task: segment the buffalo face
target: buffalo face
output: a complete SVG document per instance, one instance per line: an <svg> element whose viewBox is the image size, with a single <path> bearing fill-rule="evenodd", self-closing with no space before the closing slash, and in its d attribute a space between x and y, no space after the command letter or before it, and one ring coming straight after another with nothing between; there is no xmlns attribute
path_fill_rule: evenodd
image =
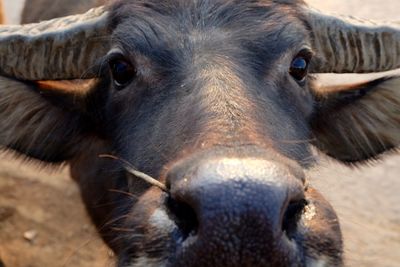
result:
<svg viewBox="0 0 400 267"><path fill-rule="evenodd" d="M355 163L371 158L400 144L398 78L385 78L359 85L328 88L318 87L310 74L320 72L357 72L378 71L399 67L398 52L399 35L397 26L361 26L352 21L323 15L306 7L302 1L187 1L171 0L159 3L154 1L118 1L107 9L101 7L84 14L33 25L4 27L0 33L0 70L3 75L0 82L0 144L46 162L69 161L73 176L79 184L86 207L103 238L118 255L119 266L341 266L343 261L341 232L335 212L323 197L307 183L304 171L315 163L311 144L338 160ZM84 85L53 80L93 78ZM334 34L341 38L339 44L331 41ZM21 49L26 56L17 56Z"/></svg>

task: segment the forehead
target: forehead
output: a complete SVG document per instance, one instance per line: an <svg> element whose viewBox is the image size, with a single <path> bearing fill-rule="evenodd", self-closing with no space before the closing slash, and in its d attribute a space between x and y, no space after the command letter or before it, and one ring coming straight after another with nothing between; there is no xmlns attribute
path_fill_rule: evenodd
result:
<svg viewBox="0 0 400 267"><path fill-rule="evenodd" d="M163 1L155 0L140 1L136 0L130 1L123 0L112 6L112 23L115 27L113 38L118 44L130 50L134 50L160 58L167 51L173 51L177 54L191 52L196 49L207 52L229 53L233 51L245 50L258 56L265 54L278 54L289 49L296 50L308 44L308 30L298 11L302 2L294 0L290 1L275 1L261 0L257 1L211 0L167 0Z"/></svg>

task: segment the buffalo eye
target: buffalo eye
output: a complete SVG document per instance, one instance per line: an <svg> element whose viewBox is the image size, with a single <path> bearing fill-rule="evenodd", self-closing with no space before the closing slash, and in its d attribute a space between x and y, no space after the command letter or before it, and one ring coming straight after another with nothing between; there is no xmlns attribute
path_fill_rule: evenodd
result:
<svg viewBox="0 0 400 267"><path fill-rule="evenodd" d="M311 53L310 53L306 51L302 51L295 57L291 63L290 69L289 72L292 77L297 81L302 83L305 79L308 73L308 69L311 58Z"/></svg>
<svg viewBox="0 0 400 267"><path fill-rule="evenodd" d="M126 60L124 59L114 59L109 61L109 65L113 80L115 85L117 89L121 89L128 85L134 78L136 75L136 70L132 64Z"/></svg>

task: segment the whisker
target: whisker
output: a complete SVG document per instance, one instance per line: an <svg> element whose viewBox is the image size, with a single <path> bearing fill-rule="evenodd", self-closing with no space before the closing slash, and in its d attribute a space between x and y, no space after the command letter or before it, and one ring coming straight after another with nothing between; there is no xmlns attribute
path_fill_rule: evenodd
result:
<svg viewBox="0 0 400 267"><path fill-rule="evenodd" d="M106 222L101 226L103 227L100 227L100 230L103 230L104 228L109 226L113 224L118 222L119 221L130 217L130 215L128 214L124 214L126 215L119 216L116 218L111 219Z"/></svg>
<svg viewBox="0 0 400 267"><path fill-rule="evenodd" d="M114 189L110 189L107 191L114 193L119 193L123 195L125 195L134 199L138 199L139 198L135 195L129 192L121 190Z"/></svg>
<svg viewBox="0 0 400 267"><path fill-rule="evenodd" d="M137 231L135 229L125 228L115 227L111 227L110 229L116 232L126 232L130 233L134 232L133 233Z"/></svg>
<svg viewBox="0 0 400 267"><path fill-rule="evenodd" d="M120 200L112 201L100 204L94 205L92 206L95 208L100 208L104 207L113 206L125 203L127 201L123 199Z"/></svg>
<svg viewBox="0 0 400 267"><path fill-rule="evenodd" d="M122 164L126 171L135 176L139 178L153 186L157 187L163 191L167 193L169 193L169 191L165 184L164 184L152 177L144 173L137 170L136 169L132 164L125 160L115 156L107 154L103 154L98 156L101 158L107 158L116 160L122 163Z"/></svg>

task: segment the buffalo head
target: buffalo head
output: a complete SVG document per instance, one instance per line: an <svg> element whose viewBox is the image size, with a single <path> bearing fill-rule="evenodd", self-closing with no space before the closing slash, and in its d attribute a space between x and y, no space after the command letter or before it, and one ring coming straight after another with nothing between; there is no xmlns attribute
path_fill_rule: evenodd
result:
<svg viewBox="0 0 400 267"><path fill-rule="evenodd" d="M85 14L20 26L3 26L0 33L0 145L48 163L69 162L73 176L79 184L86 207L103 238L118 256L118 266L340 266L343 262L341 232L335 212L319 193L309 185L303 171L315 163L312 145L339 161L354 163L365 161L399 145L400 97L398 89L400 81L396 76L356 85L326 88L317 85L312 73L378 72L400 67L400 32L398 26L324 15L307 7L302 0L275 1L193 0L140 1L117 1L108 7L94 9ZM60 82L58 80L86 80Z"/></svg>

